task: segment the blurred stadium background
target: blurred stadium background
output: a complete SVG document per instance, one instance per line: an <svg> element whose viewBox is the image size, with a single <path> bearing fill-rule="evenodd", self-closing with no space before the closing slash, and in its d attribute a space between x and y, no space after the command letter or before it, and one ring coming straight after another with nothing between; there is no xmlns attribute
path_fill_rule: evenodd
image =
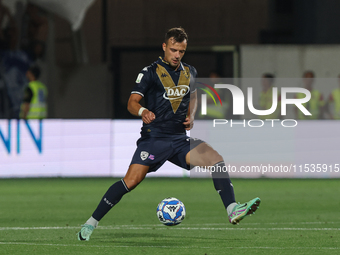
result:
<svg viewBox="0 0 340 255"><path fill-rule="evenodd" d="M47 18L48 24L45 55L38 62L43 70L41 79L49 88L49 118L131 118L125 109L126 102L138 72L145 66L153 62L158 55L162 55L161 44L165 31L170 27L181 26L186 29L190 37L188 52L184 60L197 68L200 77L208 77L211 70L216 70L224 77L259 78L265 72L270 72L281 78L299 78L305 70L313 70L318 78L338 77L340 36L338 32L338 19L337 11L340 7L339 2L334 0L264 0L190 1L117 1L113 0L65 1L46 1L32 0L40 9L40 15ZM4 5L8 5L17 22L18 27L22 26L22 18L27 1L2 0ZM10 116L7 110L2 112L4 118ZM84 19L79 18L80 13L84 14ZM87 4L66 4L79 2Z"/></svg>
<svg viewBox="0 0 340 255"><path fill-rule="evenodd" d="M277 174L247 173L233 174L237 199L246 201L251 195L260 196L263 202L256 218L247 219L243 226L224 228L228 217L220 213L223 209L210 180L201 178L190 180L183 178L149 178L127 199L117 206L117 211L104 219L91 245L75 244L75 233L97 204L97 200L114 180L110 178L39 178L44 177L122 177L125 173L139 136L141 122L126 111L127 101L139 71L162 55L161 43L167 29L177 26L185 28L189 35L188 49L183 61L195 66L200 77L208 77L213 70L226 78L257 79L258 83L264 73L273 73L277 79L300 79L306 70L312 70L320 80L315 85L326 100L338 83L337 78L340 73L340 0L171 0L1 0L1 10L8 9L12 15L0 19L2 32L0 81L0 254L110 254L114 251L118 254L156 254L175 247L178 254L224 254L228 251L236 253L273 254L339 254L338 182L339 172L334 171L339 157L338 140L339 120L328 120L326 115L319 120L301 121L296 129L252 129L240 127L228 129L219 150L226 160L246 165L267 163L290 162L298 164L325 163L328 170L333 167L334 172ZM41 121L16 120L26 82L24 69L33 64L39 65L42 71L41 80L48 87L48 118ZM165 196L177 196L185 203L189 217L176 229L163 231L155 216L156 206ZM189 172L167 164L150 177L189 177ZM29 18L38 32L33 41L27 34ZM28 2L39 8L33 18L26 13ZM31 45L41 45L44 51L32 56ZM10 36L14 41L14 48L6 48L9 39L2 36ZM257 98L261 91L260 83L253 91ZM247 112L244 119L255 118ZM322 79L326 79L328 86L323 86ZM303 86L298 82L292 86Z"/></svg>
<svg viewBox="0 0 340 255"><path fill-rule="evenodd" d="M0 163L0 177L83 176L123 176L135 147L135 142L139 135L140 121L127 112L126 103L139 71L162 55L161 45L165 31L170 27L183 26L189 34L189 46L184 61L196 67L200 77L208 77L213 70L223 77L236 78L261 78L263 73L273 73L277 79L300 78L305 70L312 70L319 79L325 78L335 82L328 86L319 82L315 85L325 98L338 86L336 78L340 73L340 36L337 32L340 6L339 1L303 0L183 1L139 1L89 0L10 1L3 0L2 5L7 7L13 17L17 33L15 49L1 51L6 53L1 62L0 99L0 151L2 159ZM34 121L27 123L16 120L23 89L26 85L24 65L38 64L42 70L41 80L48 87L48 118L41 123ZM29 18L26 10L28 2L38 7L37 17L41 20L36 37L44 44L44 52L26 61L25 41L30 39L25 31ZM187 172L167 164L156 176L188 176ZM313 142L318 143L320 154L332 137L320 138L311 131L310 136ZM316 131L329 127L329 121L304 124ZM337 177L336 173L319 175L289 175L276 177ZM266 139L267 129L256 135L259 141ZM253 88L255 97L259 96L262 88L259 84ZM1 25L4 30L12 25L5 17ZM332 135L336 135L337 121L331 125ZM245 174L237 177L260 177ZM244 118L254 118L247 112ZM241 129L234 134L240 138ZM100 166L94 171L96 164Z"/></svg>

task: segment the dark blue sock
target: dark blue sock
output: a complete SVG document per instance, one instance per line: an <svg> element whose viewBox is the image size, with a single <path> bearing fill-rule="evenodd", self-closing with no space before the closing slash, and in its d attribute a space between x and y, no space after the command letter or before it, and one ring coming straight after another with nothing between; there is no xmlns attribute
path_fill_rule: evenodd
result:
<svg viewBox="0 0 340 255"><path fill-rule="evenodd" d="M113 184L107 191L100 202L98 206L92 215L93 218L99 221L100 221L111 208L118 203L124 194L125 194L130 191L129 190L126 185L123 179L121 179L121 180Z"/></svg>
<svg viewBox="0 0 340 255"><path fill-rule="evenodd" d="M235 202L235 198L233 186L229 177L229 175L227 171L224 172L223 169L226 170L224 166L226 165L223 161L214 165L215 169L214 170L216 171L212 171L212 177L214 185L216 190L219 194L226 209L230 204Z"/></svg>

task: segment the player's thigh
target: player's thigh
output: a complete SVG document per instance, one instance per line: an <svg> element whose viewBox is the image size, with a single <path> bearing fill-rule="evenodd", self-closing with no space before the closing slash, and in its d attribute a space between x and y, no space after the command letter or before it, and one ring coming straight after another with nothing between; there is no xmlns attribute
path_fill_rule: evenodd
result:
<svg viewBox="0 0 340 255"><path fill-rule="evenodd" d="M133 164L131 165L130 165L128 170L124 178L123 179L128 189L131 190L135 188L145 177L149 170L149 166L142 165L138 164Z"/></svg>
<svg viewBox="0 0 340 255"><path fill-rule="evenodd" d="M219 162L223 161L223 157L215 150L208 144L204 142L189 151L186 156L186 163L192 166L197 166L206 167L211 166Z"/></svg>
<svg viewBox="0 0 340 255"><path fill-rule="evenodd" d="M195 138L191 138L185 135L181 135L174 137L172 142L173 152L169 158L168 157L168 161L169 161L176 165L185 169L189 170L193 167L188 163L187 164L186 156L191 149L196 147L197 146L202 143L204 143L204 141Z"/></svg>

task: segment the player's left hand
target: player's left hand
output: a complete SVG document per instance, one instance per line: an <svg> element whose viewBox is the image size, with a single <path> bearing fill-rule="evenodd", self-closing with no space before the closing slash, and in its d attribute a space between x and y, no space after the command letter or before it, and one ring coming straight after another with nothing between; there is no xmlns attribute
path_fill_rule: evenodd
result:
<svg viewBox="0 0 340 255"><path fill-rule="evenodd" d="M147 109L145 109L142 113L142 119L145 124L150 124L153 120L154 122L155 116L155 114L151 111L150 111Z"/></svg>
<svg viewBox="0 0 340 255"><path fill-rule="evenodd" d="M191 117L186 117L185 122L183 122L184 127L185 125L185 130L189 130L193 128L193 119L189 118Z"/></svg>

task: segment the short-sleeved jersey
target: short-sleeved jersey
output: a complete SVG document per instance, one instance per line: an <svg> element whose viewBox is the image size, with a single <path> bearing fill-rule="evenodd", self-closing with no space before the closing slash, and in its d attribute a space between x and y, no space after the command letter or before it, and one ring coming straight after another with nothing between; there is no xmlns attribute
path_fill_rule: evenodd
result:
<svg viewBox="0 0 340 255"><path fill-rule="evenodd" d="M146 108L155 114L155 120L149 124L143 123L142 131L141 132L142 136L147 136L158 137L171 134L185 134L185 128L183 124L187 115L190 99L190 94L195 90L194 86L197 73L195 68L182 62L176 71L165 61L161 57L149 66L144 68L138 75L135 86L131 93L135 93L144 97Z"/></svg>

